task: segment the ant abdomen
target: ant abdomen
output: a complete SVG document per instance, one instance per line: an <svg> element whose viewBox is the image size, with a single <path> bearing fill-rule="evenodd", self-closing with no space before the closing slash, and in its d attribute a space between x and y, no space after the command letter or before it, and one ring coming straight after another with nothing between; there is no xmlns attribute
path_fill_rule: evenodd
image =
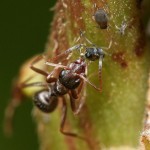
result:
<svg viewBox="0 0 150 150"><path fill-rule="evenodd" d="M55 96L51 96L51 95L50 91L46 90L42 90L38 92L34 95L34 99L33 100L35 105L42 111L48 113L54 111L56 107L58 102L58 98Z"/></svg>

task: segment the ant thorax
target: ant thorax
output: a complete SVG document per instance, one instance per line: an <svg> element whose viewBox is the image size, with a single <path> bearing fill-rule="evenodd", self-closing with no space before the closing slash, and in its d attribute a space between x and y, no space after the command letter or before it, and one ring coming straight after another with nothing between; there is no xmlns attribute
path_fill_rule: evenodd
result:
<svg viewBox="0 0 150 150"><path fill-rule="evenodd" d="M51 88L52 92L51 93L52 96L59 96L64 95L68 93L68 89L63 85L61 84L59 80L57 80L57 81Z"/></svg>
<svg viewBox="0 0 150 150"><path fill-rule="evenodd" d="M68 68L71 70L72 70L73 73L80 74L85 73L86 66L85 59L84 58L80 58L78 59L72 63L71 62Z"/></svg>
<svg viewBox="0 0 150 150"><path fill-rule="evenodd" d="M70 64L67 69L63 69L60 73L59 78L60 83L64 85L65 87L69 89L73 89L77 88L80 84L81 83L81 79L80 74L85 75L86 65L85 60L80 58L80 59L77 60Z"/></svg>

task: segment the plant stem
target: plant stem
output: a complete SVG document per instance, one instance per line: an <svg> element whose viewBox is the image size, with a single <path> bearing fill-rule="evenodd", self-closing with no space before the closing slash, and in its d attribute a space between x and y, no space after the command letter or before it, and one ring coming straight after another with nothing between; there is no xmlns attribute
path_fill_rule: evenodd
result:
<svg viewBox="0 0 150 150"><path fill-rule="evenodd" d="M76 118L71 111L68 104L68 110L69 108L65 129L68 131L75 132L86 137L86 142L78 139L65 136L60 133L59 130L61 111L61 103L55 112L48 115L44 114L35 109L35 113L37 121L39 137L41 146L40 150L49 150L51 149L56 150L60 149L65 150L69 150L91 149L95 150L104 149L126 149L136 149L139 145L140 132L142 130L147 87L148 69L149 63L148 52L145 48L145 42L144 35L140 20L140 13L139 2L135 0L128 0L124 1L116 0L101 1L95 0L86 0L82 1L78 0L59 0L55 7L55 15L52 23L50 36L46 48L47 56L53 57L64 51L70 47L74 46L79 35L80 30L84 31L87 38L99 47L108 47L111 40L112 42L111 49L105 50L107 53L103 63L102 74L103 86L102 93L100 93L88 85L83 89L86 90L86 102L79 115ZM105 9L108 14L109 19L108 24L109 25L108 29L99 29L97 23L92 18L93 14L100 8ZM91 63L88 67L88 76L91 82L99 87L98 68L98 61ZM72 58L72 62L79 57L75 54ZM63 64L68 64L67 59ZM122 33L123 25L126 25ZM47 117L49 121L45 121L45 117Z"/></svg>

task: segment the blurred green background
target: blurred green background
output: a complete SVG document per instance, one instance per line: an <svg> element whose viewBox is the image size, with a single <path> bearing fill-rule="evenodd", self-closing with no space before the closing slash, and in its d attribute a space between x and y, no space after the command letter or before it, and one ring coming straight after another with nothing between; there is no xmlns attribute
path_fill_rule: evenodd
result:
<svg viewBox="0 0 150 150"><path fill-rule="evenodd" d="M24 61L31 57L35 54L43 52L45 44L47 40L47 35L48 37L50 23L52 19L53 12L49 11L49 10L54 4L56 0L46 0L42 1L30 0L0 0L0 150L38 150L38 139L36 133L36 126L33 120L32 121L31 113L33 105L31 101L26 101L17 109L16 114L14 120L14 135L10 138L5 137L3 133L3 127L4 111L8 102L10 99L10 93L11 83L12 79L16 76L21 65Z"/></svg>
<svg viewBox="0 0 150 150"><path fill-rule="evenodd" d="M52 19L53 12L49 11L50 7L54 6L55 0L35 1L37 0L11 0L7 1L5 0L1 0L0 3L0 150L38 150L38 139L36 133L36 126L33 120L32 121L31 113L33 105L31 101L25 101L17 110L14 120L14 135L10 138L5 137L3 132L3 128L4 110L10 98L10 91L11 83L12 79L16 76L21 65L25 60L29 58L35 54L43 52L49 31L50 22Z"/></svg>

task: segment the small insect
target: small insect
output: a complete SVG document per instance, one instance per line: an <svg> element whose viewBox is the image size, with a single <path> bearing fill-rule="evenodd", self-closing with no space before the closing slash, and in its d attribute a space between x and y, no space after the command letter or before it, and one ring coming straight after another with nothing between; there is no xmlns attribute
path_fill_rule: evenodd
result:
<svg viewBox="0 0 150 150"><path fill-rule="evenodd" d="M103 29L107 29L108 25L108 16L105 10L101 8L99 9L95 12L93 16L94 16L94 19L99 26L99 28Z"/></svg>
<svg viewBox="0 0 150 150"><path fill-rule="evenodd" d="M125 35L125 32L126 30L131 28L134 20L134 18L133 18L129 20L130 19L126 20L128 19L124 16L124 18L119 27L116 25L115 26L118 31L121 35ZM130 33L129 32L129 34L130 34Z"/></svg>
<svg viewBox="0 0 150 150"><path fill-rule="evenodd" d="M125 33L125 31L128 26L127 22L123 21L121 24L121 26L119 28L116 24L115 26L117 30L118 30L121 35L124 35Z"/></svg>
<svg viewBox="0 0 150 150"><path fill-rule="evenodd" d="M93 17L92 17L98 25L98 28L103 29L107 29L108 27L108 20L109 22L108 14L109 10L107 5L106 2L102 1L103 5L103 9L102 6L100 7L96 5L98 4L94 3L93 8L94 10Z"/></svg>
<svg viewBox="0 0 150 150"><path fill-rule="evenodd" d="M13 131L13 118L15 114L17 107L19 107L24 100L25 97L32 97L32 94L42 89L41 87L37 86L36 87L34 86L30 88L27 88L30 83L33 82L39 81L42 82L44 81L42 76L38 75L29 68L29 64L37 57L37 55L33 57L25 62L20 69L18 77L13 80L11 90L11 99L8 104L5 110L4 123L4 132L6 136L11 136ZM40 61L37 65L41 67L43 69L45 68L45 64L44 66Z"/></svg>

